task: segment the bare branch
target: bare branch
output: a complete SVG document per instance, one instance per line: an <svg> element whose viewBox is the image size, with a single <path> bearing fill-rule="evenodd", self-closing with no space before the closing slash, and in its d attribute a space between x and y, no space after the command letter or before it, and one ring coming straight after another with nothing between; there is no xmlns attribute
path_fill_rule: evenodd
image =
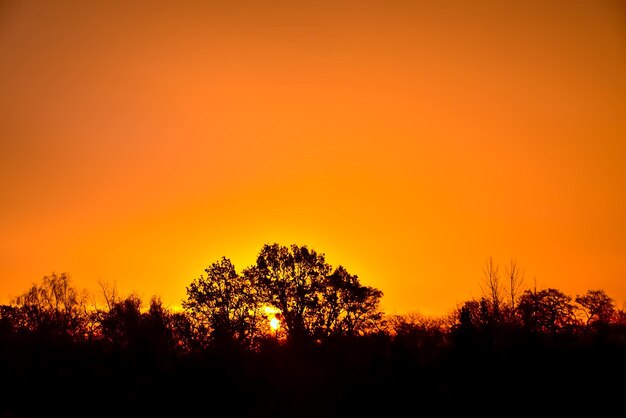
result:
<svg viewBox="0 0 626 418"><path fill-rule="evenodd" d="M518 266L516 260L511 259L506 267L506 273L508 288L507 292L509 297L510 297L511 309L513 312L515 309L515 304L521 293L523 291L524 281L523 273Z"/></svg>

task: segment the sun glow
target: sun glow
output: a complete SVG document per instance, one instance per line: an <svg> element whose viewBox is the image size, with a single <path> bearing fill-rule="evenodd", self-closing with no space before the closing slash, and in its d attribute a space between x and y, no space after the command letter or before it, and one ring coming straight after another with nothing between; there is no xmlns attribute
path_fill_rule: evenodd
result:
<svg viewBox="0 0 626 418"><path fill-rule="evenodd" d="M269 324L272 330L277 331L280 326L280 321L277 317L273 316L269 321Z"/></svg>
<svg viewBox="0 0 626 418"><path fill-rule="evenodd" d="M281 322L277 315L280 314L280 310L274 307L269 306L265 306L264 305L263 310L267 315L269 321L269 325L272 331L276 331L280 328Z"/></svg>

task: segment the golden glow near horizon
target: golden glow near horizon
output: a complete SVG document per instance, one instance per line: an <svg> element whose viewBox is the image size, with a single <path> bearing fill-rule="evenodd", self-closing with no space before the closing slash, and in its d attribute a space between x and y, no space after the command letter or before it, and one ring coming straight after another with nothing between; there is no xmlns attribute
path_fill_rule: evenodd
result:
<svg viewBox="0 0 626 418"><path fill-rule="evenodd" d="M571 295L601 287L621 306L626 300L626 51L626 8L622 2L600 1L461 2L389 2L134 2L3 2L0 11L0 303L5 303L51 272L68 272L75 284L97 293L99 280L117 282L120 295L135 292L146 300L158 294L166 305L180 305L189 284L222 255L231 258L239 271L252 264L264 243L307 245L325 254L334 266L342 264L365 284L382 289L384 311L445 314L462 301L479 296L483 264L489 255L502 267L513 257L524 271L527 284L557 288Z"/></svg>

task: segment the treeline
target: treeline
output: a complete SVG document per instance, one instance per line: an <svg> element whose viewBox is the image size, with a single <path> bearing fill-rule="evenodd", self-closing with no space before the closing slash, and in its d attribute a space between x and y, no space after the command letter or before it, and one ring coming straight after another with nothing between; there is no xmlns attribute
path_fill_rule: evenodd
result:
<svg viewBox="0 0 626 418"><path fill-rule="evenodd" d="M201 276L190 282L182 311L173 311L154 296L147 304L135 295L119 296L114 285L101 284L100 305L87 292L76 289L67 274L51 274L6 305L0 307L0 365L3 378L1 416L40 416L63 410L64 416L147 415L186 414L201 408L205 411L237 411L234 416L375 416L406 411L437 411L438 416L462 414L499 417L508 406L507 416L545 415L572 416L590 408L597 412L612 406L625 387L622 383L611 385L610 375L626 371L626 313L602 290L594 289L572 297L554 288L526 290L518 265L510 261L502 276L491 258L485 264L482 298L461 303L447 317L433 318L416 314L387 315L379 308L382 291L362 284L357 276L327 263L323 254L304 246L263 245L255 264L238 273L228 257L212 263Z"/></svg>

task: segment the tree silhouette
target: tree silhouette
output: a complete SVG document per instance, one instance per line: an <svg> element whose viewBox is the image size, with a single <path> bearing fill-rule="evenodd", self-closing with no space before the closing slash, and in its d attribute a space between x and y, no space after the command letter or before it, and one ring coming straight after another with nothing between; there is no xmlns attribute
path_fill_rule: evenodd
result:
<svg viewBox="0 0 626 418"><path fill-rule="evenodd" d="M99 279L98 284L100 288L102 297L104 300L106 305L109 310L113 307L115 303L119 301L118 297L117 286L116 282L106 282Z"/></svg>
<svg viewBox="0 0 626 418"><path fill-rule="evenodd" d="M53 273L44 277L41 284L33 284L29 290L15 298L14 303L21 308L29 327L42 331L70 335L78 338L82 337L83 330L86 320L86 292L80 292L72 286L70 276L66 273L57 274Z"/></svg>
<svg viewBox="0 0 626 418"><path fill-rule="evenodd" d="M297 344L319 340L338 335L355 335L365 333L383 316L378 307L382 292L371 287L361 285L356 275L352 275L341 265L334 270L325 260L325 256L306 246L282 246L275 244L265 244L259 254L256 265L245 270L244 274L256 288L262 303L280 310L289 340Z"/></svg>
<svg viewBox="0 0 626 418"><path fill-rule="evenodd" d="M511 313L514 313L516 308L516 302L520 295L522 291L524 284L524 280L523 275L520 269L517 264L516 260L511 259L506 266L506 270L507 294L510 299L510 309Z"/></svg>
<svg viewBox="0 0 626 418"><path fill-rule="evenodd" d="M494 319L499 319L501 313L502 285L500 278L499 270L498 266L494 263L493 258L489 257L486 261L483 270L483 285L482 283L483 298L489 302L491 313Z"/></svg>
<svg viewBox="0 0 626 418"><path fill-rule="evenodd" d="M589 290L583 295L576 295L575 302L579 304L586 317L586 325L601 324L606 324L610 323L616 314L616 310L614 302L603 290Z"/></svg>
<svg viewBox="0 0 626 418"><path fill-rule="evenodd" d="M163 304L159 297L153 296L150 301L149 310L141 315L141 327L143 336L146 340L148 345L157 352L162 353L166 353L175 347L175 331L170 312Z"/></svg>
<svg viewBox="0 0 626 418"><path fill-rule="evenodd" d="M368 286L361 285L356 275L351 275L343 266L339 266L334 271L323 283L322 292L322 299L319 313L321 314L319 319L324 322L318 327L323 336L338 335L345 335L352 336L362 334L373 329L376 322L380 321L382 314L379 308L380 299L383 295L382 291Z"/></svg>
<svg viewBox="0 0 626 418"><path fill-rule="evenodd" d="M574 307L571 303L572 298L558 290L553 288L549 288L538 291L527 290L521 296L518 305L518 311L524 326L528 329L537 332L552 334L568 329L577 322L574 313Z"/></svg>
<svg viewBox="0 0 626 418"><path fill-rule="evenodd" d="M280 310L289 339L297 344L309 342L314 335L317 327L325 322L320 316L323 312L321 308L322 302L320 297L323 292L323 282L331 270L331 266L325 261L324 255L304 246L293 245L289 247L276 244L265 244L258 255L256 265L245 270L244 275L256 288L263 303Z"/></svg>
<svg viewBox="0 0 626 418"><path fill-rule="evenodd" d="M244 346L251 346L256 333L259 321L262 317L257 290L252 284L249 277L245 277L237 273L230 259L223 257L222 259L212 264L206 269L206 277L202 276L192 282L187 289L187 300L183 302L183 307L188 311L195 322L198 332L205 334L206 341L222 345L229 345L233 343Z"/></svg>
<svg viewBox="0 0 626 418"><path fill-rule="evenodd" d="M103 337L111 343L123 347L133 346L137 341L140 335L141 317L141 310L142 300L136 295L132 294L122 300L115 302L109 311L105 312L101 321Z"/></svg>

